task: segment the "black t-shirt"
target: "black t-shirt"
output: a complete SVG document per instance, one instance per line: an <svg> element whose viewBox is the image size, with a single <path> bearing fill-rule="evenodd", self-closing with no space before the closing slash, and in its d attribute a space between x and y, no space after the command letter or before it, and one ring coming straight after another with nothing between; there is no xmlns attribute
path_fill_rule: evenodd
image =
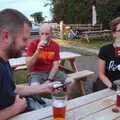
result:
<svg viewBox="0 0 120 120"><path fill-rule="evenodd" d="M4 61L1 57L0 60L0 109L2 109L9 106L14 103L15 98L16 94L14 91L15 87L15 85L13 79L13 75L12 70L10 66L9 62Z"/></svg>
<svg viewBox="0 0 120 120"><path fill-rule="evenodd" d="M115 53L115 49L112 44L108 44L110 45L106 45L101 48L98 57L99 55L99 58L106 61L105 69L105 73L108 78L112 81L120 79L120 56L116 56Z"/></svg>

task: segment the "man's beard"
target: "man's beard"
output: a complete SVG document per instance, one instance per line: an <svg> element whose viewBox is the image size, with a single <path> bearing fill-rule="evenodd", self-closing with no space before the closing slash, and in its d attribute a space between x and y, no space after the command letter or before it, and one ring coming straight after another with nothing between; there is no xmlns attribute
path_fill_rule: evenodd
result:
<svg viewBox="0 0 120 120"><path fill-rule="evenodd" d="M7 50L6 50L8 58L16 58L21 57L22 54L21 51L16 49L16 38L14 37L12 37L12 41Z"/></svg>

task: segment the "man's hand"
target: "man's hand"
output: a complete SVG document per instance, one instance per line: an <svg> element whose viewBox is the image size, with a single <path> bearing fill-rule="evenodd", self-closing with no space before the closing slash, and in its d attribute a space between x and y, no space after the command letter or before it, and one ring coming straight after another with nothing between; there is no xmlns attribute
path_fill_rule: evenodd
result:
<svg viewBox="0 0 120 120"><path fill-rule="evenodd" d="M37 50L40 50L46 45L41 41L38 43Z"/></svg>
<svg viewBox="0 0 120 120"><path fill-rule="evenodd" d="M106 78L103 80L103 81L105 85L109 88L113 87L112 86L112 84L110 80Z"/></svg>
<svg viewBox="0 0 120 120"><path fill-rule="evenodd" d="M27 107L27 100L26 102L25 98L21 98L18 96L16 96L15 103L13 105L14 109L15 108L17 113L19 113L24 112Z"/></svg>
<svg viewBox="0 0 120 120"><path fill-rule="evenodd" d="M53 82L47 81L43 83L43 84L46 89L46 91L44 92L49 93L56 93L60 91L60 89L54 89L53 86L54 84L58 84L62 82L57 81Z"/></svg>

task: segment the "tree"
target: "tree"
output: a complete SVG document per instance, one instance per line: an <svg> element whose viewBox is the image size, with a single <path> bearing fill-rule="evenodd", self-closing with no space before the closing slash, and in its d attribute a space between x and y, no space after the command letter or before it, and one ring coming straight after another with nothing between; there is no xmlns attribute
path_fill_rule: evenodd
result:
<svg viewBox="0 0 120 120"><path fill-rule="evenodd" d="M46 4L52 6L51 9L51 11L53 15L53 20L56 22L60 22L58 21L63 20L66 24L79 23L90 23L91 21L91 8L88 3L88 0L48 0L50 1L49 4ZM50 3L51 1L51 5Z"/></svg>
<svg viewBox="0 0 120 120"><path fill-rule="evenodd" d="M33 17L35 22L38 23L42 22L42 20L43 22L45 18L42 16L42 12L38 12L31 14L31 17Z"/></svg>
<svg viewBox="0 0 120 120"><path fill-rule="evenodd" d="M49 4L46 4L51 6L51 11L53 15L53 18L54 22L60 22L58 21L62 20L67 24L76 24L80 23L83 24L83 23L87 24L92 22L92 6L93 4L96 5L97 17L97 23L101 23L103 24L103 28L108 28L109 26L109 22L116 17L120 16L120 0L88 0L49 0Z"/></svg>
<svg viewBox="0 0 120 120"><path fill-rule="evenodd" d="M109 28L109 24L111 20L119 16L120 16L120 0L114 0L116 1L110 0L96 0L96 4L98 17L99 23L102 23L104 28Z"/></svg>

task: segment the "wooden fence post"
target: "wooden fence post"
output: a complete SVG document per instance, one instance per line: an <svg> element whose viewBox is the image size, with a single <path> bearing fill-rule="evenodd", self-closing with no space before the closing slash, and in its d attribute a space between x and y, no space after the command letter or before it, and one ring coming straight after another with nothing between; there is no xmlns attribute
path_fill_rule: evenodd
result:
<svg viewBox="0 0 120 120"><path fill-rule="evenodd" d="M60 39L64 40L63 39L64 34L63 31L63 21L60 21Z"/></svg>

